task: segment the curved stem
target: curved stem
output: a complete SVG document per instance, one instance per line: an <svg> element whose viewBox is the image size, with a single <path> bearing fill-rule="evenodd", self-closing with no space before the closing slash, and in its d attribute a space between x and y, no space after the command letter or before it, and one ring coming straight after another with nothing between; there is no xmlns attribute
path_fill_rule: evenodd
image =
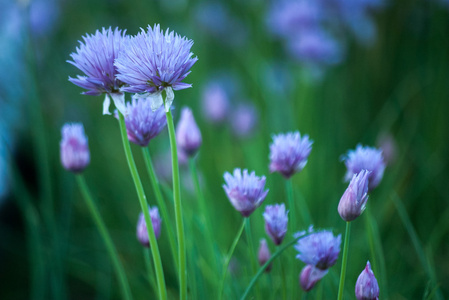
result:
<svg viewBox="0 0 449 300"><path fill-rule="evenodd" d="M159 186L159 182L156 175L152 162L148 147L142 147L142 151L144 159L147 169L152 185L157 202L160 209L167 233L170 246L176 270L178 270L177 265L178 267L178 262L176 252L176 247L175 236L171 226L170 226L170 219L165 201L164 201L161 190Z"/></svg>
<svg viewBox="0 0 449 300"><path fill-rule="evenodd" d="M131 300L132 298L130 289L126 275L122 264L119 259L117 251L113 243L106 226L103 221L99 212L93 200L90 192L83 176L84 175L76 175L76 179L80 188L87 205L91 214L94 220L106 246L107 250L112 261L118 278L121 285L122 293L124 299Z"/></svg>
<svg viewBox="0 0 449 300"><path fill-rule="evenodd" d="M123 114L120 112L118 112L119 116L119 120L121 136L128 164L136 189L141 207L142 212L143 212L149 236L150 246L153 258L153 262L155 267L157 280L159 291L159 296L160 300L167 300L167 295L164 276L160 255L157 242L149 212L149 208L146 199L143 188L137 169L131 150L130 144L127 135L125 122Z"/></svg>
<svg viewBox="0 0 449 300"><path fill-rule="evenodd" d="M347 261L349 245L350 229L350 222L346 222L346 228L344 244L344 248L342 264L341 269L340 279L338 295L338 300L341 300L343 297L344 286Z"/></svg>
<svg viewBox="0 0 449 300"><path fill-rule="evenodd" d="M182 214L179 171L178 159L174 125L172 114L170 109L166 112L167 124L169 135L171 151L173 183L173 190L175 214L176 225L178 241L178 260L180 292L180 300L185 300L187 297L187 280L186 257L186 252L184 228Z"/></svg>
<svg viewBox="0 0 449 300"><path fill-rule="evenodd" d="M224 287L224 283L229 265L232 256L238 242L241 236L245 226L245 219L244 219L240 228L235 238L227 255L226 258L223 271L223 274L220 282L219 289L218 299L222 300L222 296Z"/></svg>

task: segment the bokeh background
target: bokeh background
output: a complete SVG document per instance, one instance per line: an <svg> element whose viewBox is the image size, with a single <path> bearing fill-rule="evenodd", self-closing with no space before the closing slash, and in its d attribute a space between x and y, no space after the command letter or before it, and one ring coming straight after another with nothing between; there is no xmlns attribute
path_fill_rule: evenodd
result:
<svg viewBox="0 0 449 300"><path fill-rule="evenodd" d="M449 2L441 0L326 0L320 10L305 1L233 1L35 0L1 0L0 23L0 137L0 299L120 299L119 288L103 244L72 176L61 167L59 159L60 129L65 122L82 122L89 138L91 163L84 173L124 263L135 299L152 299L155 295L146 279L142 249L135 237L135 228L140 208L125 159L117 119L101 115L103 98L81 95L81 89L66 80L80 72L67 62L82 36L108 26L124 28L130 36L149 25L158 23L194 40L193 52L199 59L186 81L193 84L193 88L175 93L175 123L183 106L191 107L203 136L203 143L197 158L203 189L212 214L214 241L203 240L197 222L195 198L188 170L181 166L188 249L191 294L200 299L213 299L214 284L207 281L207 270L200 254L204 243L214 243L223 254L228 250L242 217L232 208L222 188L224 172L238 167L253 170L259 175L266 175L269 192L265 204L286 202L285 183L279 174L268 174L268 156L273 134L298 130L315 141L305 170L293 177L295 196L304 198L308 204L315 227L333 229L334 233L344 233L344 224L337 212L338 202L347 185L343 180L345 169L340 157L358 144L381 147L388 164L383 180L370 197L367 212L353 223L346 283L347 299L354 299L353 286L367 260L375 260L382 299L449 299L449 175L448 170L449 136ZM170 189L170 165L168 134L164 133L150 143L150 150L166 191ZM250 278L235 280L246 268L245 238L237 248L227 295L232 300L242 293ZM176 274L169 256L167 239L162 235L159 241L170 296L177 298ZM320 282L323 300L336 297L340 260L331 273ZM254 240L265 237L261 207L252 216ZM258 287L266 299L278 299L278 290L264 277ZM139 149L133 146L150 203L153 197ZM296 260L290 268L296 282L303 263ZM220 108L218 103L226 103L217 112L223 116L212 118L210 109ZM286 254L293 256L296 252L291 248ZM375 222L367 222L368 212Z"/></svg>

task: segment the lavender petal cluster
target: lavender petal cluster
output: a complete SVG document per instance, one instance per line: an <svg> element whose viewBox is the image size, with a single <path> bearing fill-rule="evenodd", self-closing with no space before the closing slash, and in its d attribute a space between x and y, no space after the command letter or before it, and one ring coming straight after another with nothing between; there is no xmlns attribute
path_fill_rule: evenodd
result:
<svg viewBox="0 0 449 300"><path fill-rule="evenodd" d="M60 145L60 154L61 162L64 168L69 171L76 173L80 173L87 167L90 162L90 154L88 146L88 141L84 131L83 125L80 123L74 123L72 124L65 124L62 128L62 139Z"/></svg>
<svg viewBox="0 0 449 300"><path fill-rule="evenodd" d="M150 140L154 138L163 130L167 123L164 107L161 107L154 111L152 110L150 100L146 98L133 97L132 102L126 104L128 113L125 119L128 139L132 142L142 147L148 146Z"/></svg>
<svg viewBox="0 0 449 300"><path fill-rule="evenodd" d="M369 261L368 261L365 268L359 276L356 282L355 293L357 300L378 300L379 296L379 288L378 283L371 268Z"/></svg>
<svg viewBox="0 0 449 300"><path fill-rule="evenodd" d="M138 240L142 245L146 247L150 247L150 245L147 226L145 220L144 214L140 213L138 218L136 234ZM162 221L160 217L159 212L157 207L152 207L154 208L149 208L149 212L153 228L156 238L157 239L158 239L161 233L161 225Z"/></svg>
<svg viewBox="0 0 449 300"><path fill-rule="evenodd" d="M342 219L348 222L355 220L364 211L366 207L366 203L368 199L368 186L369 182L368 177L371 172L363 170L357 174L354 174L348 187L341 198L338 207L338 211Z"/></svg>
<svg viewBox="0 0 449 300"><path fill-rule="evenodd" d="M266 232L276 245L280 245L284 238L287 231L288 219L288 212L285 208L285 204L281 203L283 204L267 205L263 214L265 222L265 228Z"/></svg>
<svg viewBox="0 0 449 300"><path fill-rule="evenodd" d="M311 151L312 142L307 135L301 136L299 132L291 132L286 134L281 134L273 136L273 142L270 146L270 172L280 172L285 178L289 178L294 174L302 170L306 164L309 155Z"/></svg>
<svg viewBox="0 0 449 300"><path fill-rule="evenodd" d="M266 180L265 176L260 177L256 176L254 171L249 174L247 169L242 172L240 168L236 168L233 173L233 175L227 172L223 175L226 183L223 187L231 203L237 211L238 211L245 217L249 217L254 210L262 204L268 192L265 188L265 184Z"/></svg>
<svg viewBox="0 0 449 300"><path fill-rule="evenodd" d="M314 266L319 269L326 270L333 266L338 258L340 252L341 240L341 234L335 237L331 231L323 231L315 232L298 240L298 241L294 248L300 253L296 257L305 263Z"/></svg>
<svg viewBox="0 0 449 300"><path fill-rule="evenodd" d="M191 109L187 107L184 107L181 112L181 116L180 120L177 125L176 132L176 141L177 145L183 153L187 154L187 156L191 157L195 155L202 143L202 138L201 133L196 123Z"/></svg>
<svg viewBox="0 0 449 300"><path fill-rule="evenodd" d="M347 170L345 177L346 182L347 181L351 180L354 174L357 174L363 170L371 171L368 177L369 183L368 187L369 191L373 190L379 184L382 179L384 173L385 167L385 163L383 159L382 150L377 149L373 147L358 145L355 150L351 150L342 158L346 166Z"/></svg>

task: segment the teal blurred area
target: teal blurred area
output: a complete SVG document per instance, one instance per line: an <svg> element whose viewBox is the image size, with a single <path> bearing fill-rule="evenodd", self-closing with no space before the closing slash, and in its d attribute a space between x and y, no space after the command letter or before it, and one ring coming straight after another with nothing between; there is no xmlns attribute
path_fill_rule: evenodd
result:
<svg viewBox="0 0 449 300"><path fill-rule="evenodd" d="M146 277L143 250L136 237L136 226L140 208L124 155L117 119L102 115L102 97L80 95L82 89L67 81L81 72L67 62L84 34L106 27L127 29L127 34L134 35L141 29L157 23L195 41L192 51L199 59L186 79L194 87L176 93L174 103L175 124L184 105L191 108L204 138L197 159L201 184L213 222L213 242L203 239L192 181L186 165L181 166L182 194L187 241L190 299L214 299L218 284L208 280L210 271L200 256L205 243L214 243L221 254L226 253L241 222L241 217L230 204L222 188L224 172L239 168L246 168L266 177L270 191L263 206L254 212L251 219L255 242L265 237L262 213L265 205L287 201L284 179L278 174L269 174L269 147L273 134L298 130L315 141L305 170L293 177L294 194L307 202L315 228L331 228L336 233L344 233L344 224L337 212L338 201L348 185L342 181L346 170L340 157L358 144L382 147L388 163L383 180L369 198L367 211L353 223L346 281L347 299L354 299L353 287L367 260L375 260L382 299L449 299L449 157L449 6L443 1L423 0L419 1L387 0L370 12L376 36L368 43L362 42L347 30L325 27L339 43L344 54L338 63L317 68L292 57L284 42L272 35L267 17L273 4L258 0L230 1L48 0L1 0L0 65L0 138L0 299L120 299L119 288L108 256L72 175L61 167L59 159L60 129L65 122L82 122L89 140L91 163L84 174L122 259L135 299L157 297ZM222 82L229 99L227 116L217 123L205 116L204 100L209 83L214 80ZM150 151L165 191L171 188L169 135L165 132L150 142ZM249 280L245 250L237 247L234 273L227 294L230 300L241 296ZM177 275L170 256L168 239L163 234L159 240L169 297L176 300L178 290ZM336 298L340 260L330 274L321 281L323 299ZM134 154L150 204L155 205L154 196L139 148L133 144ZM257 287L265 299L278 299L266 276ZM237 126L236 111L243 102L253 107L242 117L247 130ZM303 264L296 259L288 268L296 283ZM370 245L367 230L374 235L375 245ZM309 227L300 220L298 231ZM285 255L295 256L295 250L289 249ZM311 300L318 296L319 291L312 291ZM54 259L61 262L53 267Z"/></svg>

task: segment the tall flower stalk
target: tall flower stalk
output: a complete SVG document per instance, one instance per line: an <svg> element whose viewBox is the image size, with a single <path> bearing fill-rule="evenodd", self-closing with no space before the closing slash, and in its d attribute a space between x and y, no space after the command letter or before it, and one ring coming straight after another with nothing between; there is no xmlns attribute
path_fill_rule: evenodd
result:
<svg viewBox="0 0 449 300"><path fill-rule="evenodd" d="M343 297L345 278L346 270L348 254L349 245L350 229L351 222L346 222L346 227L344 245L342 263L341 269L339 286L338 295L338 300L341 300Z"/></svg>

